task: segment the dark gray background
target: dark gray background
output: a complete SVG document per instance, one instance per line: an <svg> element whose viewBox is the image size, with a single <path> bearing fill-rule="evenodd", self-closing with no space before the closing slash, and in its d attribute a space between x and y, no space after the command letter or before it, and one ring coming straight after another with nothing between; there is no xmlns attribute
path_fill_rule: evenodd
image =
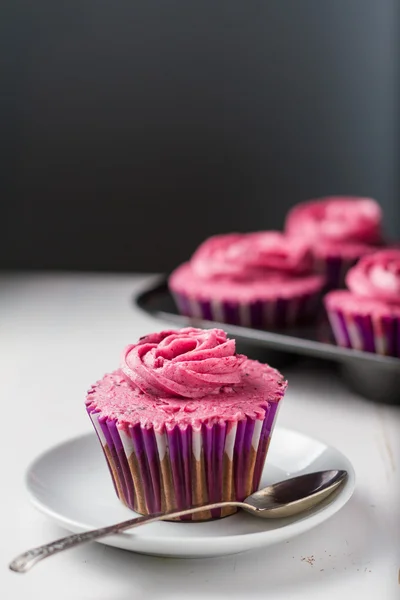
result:
<svg viewBox="0 0 400 600"><path fill-rule="evenodd" d="M4 80L0 117L3 142L0 259L1 267L138 270L168 270L187 256L204 237L217 232L281 227L286 209L300 200L332 193L349 193L376 197L384 207L387 232L400 238L398 92L399 76L399 3L395 0L238 0L189 2L185 0L86 1L63 3L46 0L14 0L3 7Z"/></svg>

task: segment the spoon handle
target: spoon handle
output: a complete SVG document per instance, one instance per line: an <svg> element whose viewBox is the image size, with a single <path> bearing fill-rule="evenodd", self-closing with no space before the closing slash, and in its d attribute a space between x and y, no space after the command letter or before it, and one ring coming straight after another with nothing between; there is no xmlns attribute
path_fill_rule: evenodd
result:
<svg viewBox="0 0 400 600"><path fill-rule="evenodd" d="M73 534L24 552L18 556L9 564L9 568L14 571L20 573L24 573L31 569L36 563L55 554L88 542L94 541L106 536L114 534L137 527L144 524L185 516L207 510L225 507L244 507L245 503L234 501L225 501L191 508L179 511L173 510L165 513L141 516L109 526L95 529L83 533Z"/></svg>

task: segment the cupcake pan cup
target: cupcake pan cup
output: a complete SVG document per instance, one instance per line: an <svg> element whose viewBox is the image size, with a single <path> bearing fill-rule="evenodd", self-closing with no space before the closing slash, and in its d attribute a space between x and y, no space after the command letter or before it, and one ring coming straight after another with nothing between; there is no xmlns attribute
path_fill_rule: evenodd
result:
<svg viewBox="0 0 400 600"><path fill-rule="evenodd" d="M252 358L267 355L267 361L275 366L279 364L282 371L287 358L291 361L297 357L309 357L330 363L336 363L344 380L352 390L370 400L392 404L400 404L400 358L358 350L336 344L331 333L329 323L321 322L322 302L316 312L313 322L280 330L275 328L258 328L226 323L199 317L184 316L178 312L175 302L168 288L168 279L163 277L155 280L138 295L133 296L133 303L146 313L161 320L164 324L169 321L173 327L182 327L193 326L206 328L219 327L225 330L229 336L235 338L238 344L245 346L247 354L252 354Z"/></svg>
<svg viewBox="0 0 400 600"><path fill-rule="evenodd" d="M141 514L150 514L183 509L208 503L233 500L242 500L258 489L280 402L265 402L265 419L245 418L236 422L205 423L197 428L190 426L180 427L176 425L170 429L167 424L162 432L142 427L138 424L121 427L116 420L103 417L95 406L89 405L87 409L102 447L118 497L127 507ZM201 521L220 518L236 512L236 508L224 508L211 511L204 511L180 519L186 521Z"/></svg>

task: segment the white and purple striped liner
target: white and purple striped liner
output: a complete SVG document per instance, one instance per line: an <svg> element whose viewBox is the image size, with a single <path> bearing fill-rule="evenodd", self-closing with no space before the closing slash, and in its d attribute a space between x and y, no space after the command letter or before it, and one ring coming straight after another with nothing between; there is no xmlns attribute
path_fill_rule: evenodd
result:
<svg viewBox="0 0 400 600"><path fill-rule="evenodd" d="M319 307L320 294L314 293L302 296L290 298L280 298L272 300L259 300L249 304L230 301L218 301L190 296L182 293L172 292L178 309L181 314L189 317L202 319L215 322L225 323L258 329L273 329L286 328L307 322L313 319Z"/></svg>
<svg viewBox="0 0 400 600"><path fill-rule="evenodd" d="M325 287L326 291L345 287L345 278L348 271L357 261L359 259L346 259L340 256L332 256L322 257L316 256L314 259L314 269L316 273L324 276L326 282Z"/></svg>
<svg viewBox="0 0 400 600"><path fill-rule="evenodd" d="M386 316L378 317L367 315L356 314L339 310L329 309L327 312L332 329L336 342L339 346L389 356L400 357L400 318L393 316Z"/></svg>
<svg viewBox="0 0 400 600"><path fill-rule="evenodd" d="M120 428L116 420L102 417L94 405L88 406L87 410L96 431L107 461L117 495L123 503L133 510L142 514L148 514L188 508L192 506L235 499L242 500L258 488L280 402L265 403L265 418L261 420L248 417L235 423L220 422L212 425L203 424L198 430L188 426L181 428L177 425L170 429L165 428L163 433L156 432L153 428L143 428L138 424L124 429ZM182 519L184 520L205 520L235 513L235 508L206 511Z"/></svg>

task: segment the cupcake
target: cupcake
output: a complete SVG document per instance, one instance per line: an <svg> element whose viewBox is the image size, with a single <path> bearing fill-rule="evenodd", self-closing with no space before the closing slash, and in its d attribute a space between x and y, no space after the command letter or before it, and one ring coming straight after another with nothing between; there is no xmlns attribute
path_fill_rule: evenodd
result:
<svg viewBox="0 0 400 600"><path fill-rule="evenodd" d="M178 331L165 331L148 335L124 349L120 369L106 375L91 388L87 395L86 406L102 447L118 497L129 508L141 514L147 514L184 509L197 505L232 500L242 500L258 488L280 402L287 385L280 373L269 366L236 354L235 343L220 329L205 330L185 328ZM183 520L206 520L232 514L237 509L225 508L193 514Z"/></svg>
<svg viewBox="0 0 400 600"><path fill-rule="evenodd" d="M326 279L327 288L332 289L344 286L344 279L348 269L356 263L359 258L376 250L382 243L382 213L380 207L375 200L369 198L347 197L338 196L300 203L290 210L286 219L285 230L288 235L298 238L307 240L313 250L315 271L323 274Z"/></svg>
<svg viewBox="0 0 400 600"><path fill-rule="evenodd" d="M313 273L312 256L308 247L303 240L291 238L279 232L271 231L242 234L235 233L211 237L200 246L189 261L178 267L169 277L169 286L181 314L213 321L263 329L274 329L297 325L314 318L324 281L323 277Z"/></svg>
<svg viewBox="0 0 400 600"><path fill-rule="evenodd" d="M380 354L400 357L400 249L386 249L364 257L348 272L346 279L348 290L340 290L332 291L326 295L324 301L327 312L337 344L349 348Z"/></svg>

